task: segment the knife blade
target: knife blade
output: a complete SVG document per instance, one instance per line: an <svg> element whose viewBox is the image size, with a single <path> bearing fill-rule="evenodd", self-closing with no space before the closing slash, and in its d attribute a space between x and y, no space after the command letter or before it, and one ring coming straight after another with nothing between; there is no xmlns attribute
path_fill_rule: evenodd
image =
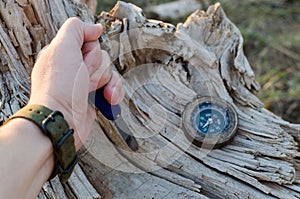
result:
<svg viewBox="0 0 300 199"><path fill-rule="evenodd" d="M94 105L106 118L114 123L119 133L128 146L132 151L137 151L138 149L138 144L135 137L133 135L128 127L127 123L124 121L121 115L121 109L120 105L111 105L105 98L103 93L104 89L104 87L100 88L95 91L90 93L89 95L89 99Z"/></svg>

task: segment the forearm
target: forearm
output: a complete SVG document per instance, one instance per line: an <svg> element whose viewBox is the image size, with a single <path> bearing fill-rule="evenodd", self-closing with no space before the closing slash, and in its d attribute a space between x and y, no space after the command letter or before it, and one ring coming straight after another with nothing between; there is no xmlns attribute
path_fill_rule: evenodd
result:
<svg viewBox="0 0 300 199"><path fill-rule="evenodd" d="M88 105L88 93L101 87L105 86L104 93L106 100L114 104L120 103L124 96L124 92L121 79L110 67L110 58L107 52L101 50L98 39L102 33L103 29L101 25L84 23L76 18L71 18L66 21L49 45L40 52L37 60L31 74L31 91L29 104L42 104L50 109L60 111L64 114L66 122L74 131L75 146L79 149L87 137L90 131L96 115L94 109ZM34 123L25 119L13 119L0 128L0 198L10 199L13 198L23 198L28 199L35 198L44 183L49 177L54 167L54 158L53 147L51 142ZM74 151L73 141L69 141L69 150L67 154ZM66 170L77 161L73 161L70 165L64 165ZM69 156L60 158L69 163Z"/></svg>
<svg viewBox="0 0 300 199"><path fill-rule="evenodd" d="M0 128L0 156L1 160L0 167L0 198L4 198L8 199L15 198L35 198L39 192L43 184L48 178L53 170L54 164L53 148L50 139L44 135L40 129L33 123L25 119L21 119L17 118L10 121Z"/></svg>

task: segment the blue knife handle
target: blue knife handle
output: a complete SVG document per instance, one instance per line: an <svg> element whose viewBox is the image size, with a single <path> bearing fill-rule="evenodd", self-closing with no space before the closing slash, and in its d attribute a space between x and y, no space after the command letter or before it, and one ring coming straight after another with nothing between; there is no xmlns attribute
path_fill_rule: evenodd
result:
<svg viewBox="0 0 300 199"><path fill-rule="evenodd" d="M116 120L121 114L121 107L118 105L111 105L105 98L103 93L104 89L103 87L91 93L90 94L90 99L94 104L97 109L109 120Z"/></svg>

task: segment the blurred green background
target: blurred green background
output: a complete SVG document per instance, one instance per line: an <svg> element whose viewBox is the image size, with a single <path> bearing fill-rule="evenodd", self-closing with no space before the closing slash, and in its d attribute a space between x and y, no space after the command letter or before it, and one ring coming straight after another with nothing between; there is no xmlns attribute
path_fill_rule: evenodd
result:
<svg viewBox="0 0 300 199"><path fill-rule="evenodd" d="M296 123L300 123L300 0L221 0L217 1L213 0L205 0L206 4L212 4L220 2L228 17L240 30L244 38L244 45L245 53L250 63L256 74L256 78L261 85L261 90L257 95L265 104L266 108L287 120ZM124 1L133 3L144 9L150 6L170 2L171 0L126 0ZM109 11L117 1L105 0L98 0L98 12L103 11ZM168 20L168 22L175 24L179 22L184 22L186 16L180 18Z"/></svg>

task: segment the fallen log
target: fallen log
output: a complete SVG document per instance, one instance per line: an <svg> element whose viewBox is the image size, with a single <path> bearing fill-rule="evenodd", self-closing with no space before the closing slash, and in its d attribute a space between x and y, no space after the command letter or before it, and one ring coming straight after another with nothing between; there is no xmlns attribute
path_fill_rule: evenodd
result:
<svg viewBox="0 0 300 199"><path fill-rule="evenodd" d="M29 75L37 54L53 37L60 26L68 17L77 16L88 22L102 23L105 29L101 45L103 49L107 50L113 61L114 68L122 75L127 96L122 103L123 116L139 144L138 152L126 151L118 137L117 128L99 113L89 140L80 152L80 163L67 184L61 184L56 178L45 184L38 198L215 198L300 198L299 179L299 154L298 143L300 139L300 125L288 123L263 108L263 104L254 94L259 91L259 85L255 79L254 73L243 52L243 39L238 29L227 17L219 3L209 7L207 11L196 10L183 24L175 26L159 21L147 19L143 14L141 9L131 4L120 2L108 13L104 12L95 19L85 6L72 0L52 1L46 0L40 1L0 1L1 17L0 31L1 51L1 122L11 115L27 102L29 94ZM239 122L237 131L231 142L218 149L206 149L191 142L186 136L183 125L186 121L182 117L188 104L196 99L207 96L214 97L225 100L232 105L237 113Z"/></svg>
<svg viewBox="0 0 300 199"><path fill-rule="evenodd" d="M152 18L156 18L162 20L172 20L177 19L181 17L185 17L189 14L193 12L198 9L202 9L205 7L209 6L209 4L207 0L202 1L196 0L176 0L178 1L173 1L162 4L156 5L151 6L145 9L145 11L146 15Z"/></svg>

